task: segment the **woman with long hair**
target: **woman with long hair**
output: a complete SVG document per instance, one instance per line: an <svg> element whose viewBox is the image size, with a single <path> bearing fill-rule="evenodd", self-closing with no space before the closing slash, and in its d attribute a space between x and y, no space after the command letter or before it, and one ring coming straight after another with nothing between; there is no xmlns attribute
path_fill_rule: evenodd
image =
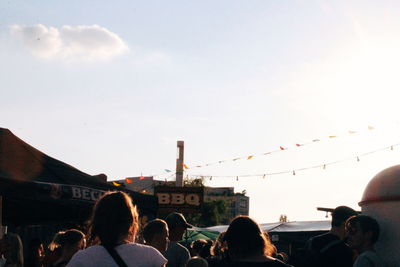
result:
<svg viewBox="0 0 400 267"><path fill-rule="evenodd" d="M247 216L237 216L230 224L224 236L227 248L227 254L229 259L226 266L239 267L243 266L260 267L286 267L290 266L270 256L271 250L270 244L267 240L264 234L257 223L254 220Z"/></svg>
<svg viewBox="0 0 400 267"><path fill-rule="evenodd" d="M70 267L114 267L118 266L137 267L141 266L156 267L163 267L167 261L158 250L152 247L135 243L135 238L138 231L138 215L136 207L132 204L132 200L125 192L109 192L99 199L94 208L89 230L89 242L92 246L75 254L67 266Z"/></svg>
<svg viewBox="0 0 400 267"><path fill-rule="evenodd" d="M49 246L53 252L54 251L57 250L59 254L58 258L49 266L54 267L65 267L75 253L80 250L85 248L86 242L85 235L80 231L75 229L71 229L66 231L61 231L56 234L55 237Z"/></svg>

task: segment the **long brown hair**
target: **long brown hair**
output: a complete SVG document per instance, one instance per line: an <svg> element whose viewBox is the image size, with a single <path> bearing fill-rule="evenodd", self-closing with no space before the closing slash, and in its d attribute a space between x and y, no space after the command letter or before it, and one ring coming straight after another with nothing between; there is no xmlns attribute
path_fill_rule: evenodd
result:
<svg viewBox="0 0 400 267"><path fill-rule="evenodd" d="M133 205L131 197L124 192L117 191L113 192L109 192L102 196L97 202L93 210L92 218L90 224L90 243L95 243L99 242L103 245L114 246L120 242L129 238L130 237L134 240L138 227L138 213L135 205Z"/></svg>
<svg viewBox="0 0 400 267"><path fill-rule="evenodd" d="M268 243L262 231L259 226L254 220L247 216L238 216L231 222L224 236L224 239L227 243L228 253L230 257L237 259L245 258L249 256L259 255L263 255L267 256L269 250Z"/></svg>

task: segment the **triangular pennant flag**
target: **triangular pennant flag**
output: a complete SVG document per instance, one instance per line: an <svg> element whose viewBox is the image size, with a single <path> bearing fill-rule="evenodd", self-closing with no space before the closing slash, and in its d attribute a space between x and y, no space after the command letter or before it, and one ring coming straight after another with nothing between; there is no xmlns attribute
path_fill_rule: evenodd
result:
<svg viewBox="0 0 400 267"><path fill-rule="evenodd" d="M121 184L113 181L112 184L115 186L121 186Z"/></svg>
<svg viewBox="0 0 400 267"><path fill-rule="evenodd" d="M189 169L189 168L186 164L182 163L182 165L185 169Z"/></svg>
<svg viewBox="0 0 400 267"><path fill-rule="evenodd" d="M302 144L296 144L297 148L298 147L302 146Z"/></svg>
<svg viewBox="0 0 400 267"><path fill-rule="evenodd" d="M249 156L248 155L247 160L249 160L253 158L253 156Z"/></svg>
<svg viewBox="0 0 400 267"><path fill-rule="evenodd" d="M281 150L285 150L285 148L281 146L280 147Z"/></svg>
<svg viewBox="0 0 400 267"><path fill-rule="evenodd" d="M127 178L125 178L126 183L133 183L133 181L131 179Z"/></svg>

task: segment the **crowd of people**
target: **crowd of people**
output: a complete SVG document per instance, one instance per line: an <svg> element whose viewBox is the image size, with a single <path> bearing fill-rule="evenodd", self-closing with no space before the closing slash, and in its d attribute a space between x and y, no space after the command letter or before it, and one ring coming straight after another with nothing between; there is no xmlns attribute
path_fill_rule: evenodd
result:
<svg viewBox="0 0 400 267"><path fill-rule="evenodd" d="M156 219L147 223L143 228L139 230L139 219L138 212L129 195L123 192L109 192L99 199L94 207L87 234L75 229L71 229L57 233L46 250L39 240L31 240L29 255L23 264L21 249L15 246L15 252L1 248L3 261L0 266L33 267L110 267L114 266L125 267L141 266L168 267L212 267L216 266L227 267L291 267L332 267L379 267L384 266L382 261L374 250L374 244L379 238L379 225L374 218L364 215L360 215L349 207L341 206L336 208L332 213L331 230L327 233L310 238L302 250L291 258L285 252L279 252L270 240L268 233L262 231L259 225L251 218L247 216L239 216L232 220L226 232L221 233L215 241L209 240L196 240L187 248L180 243L186 230L193 227L181 213L171 213L164 220ZM21 243L20 239L14 242Z"/></svg>

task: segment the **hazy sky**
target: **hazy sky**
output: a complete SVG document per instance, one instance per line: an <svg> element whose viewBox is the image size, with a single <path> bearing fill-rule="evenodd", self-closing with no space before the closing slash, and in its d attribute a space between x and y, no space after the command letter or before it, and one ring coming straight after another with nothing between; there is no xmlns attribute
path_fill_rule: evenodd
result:
<svg viewBox="0 0 400 267"><path fill-rule="evenodd" d="M286 214L290 220L323 220L326 214L316 211L316 206L331 207L344 204L357 208L366 184L378 172L399 162L400 146L364 157L358 155L400 142L400 123L398 118L400 39L400 4L396 1L172 1L57 1L51 0L36 1L2 0L0 6L0 127L8 128L25 141L49 155L66 162L90 174L106 173L111 180L132 176L159 174L159 180L168 176L164 169L175 169L176 140L185 140L185 163L190 167L223 160L256 155L275 150L281 146L291 148L274 154L186 170L188 175L214 176L213 180L205 179L209 186L234 186L237 191L246 190L250 200L250 215L260 222L276 222L281 214ZM242 175L272 173L319 165L343 159L349 159L339 164L281 175L246 177ZM296 148L295 143L305 144L315 139L322 141ZM219 175L239 176L240 179L217 177ZM376 130L367 130L370 124ZM359 132L350 135L349 130Z"/></svg>

